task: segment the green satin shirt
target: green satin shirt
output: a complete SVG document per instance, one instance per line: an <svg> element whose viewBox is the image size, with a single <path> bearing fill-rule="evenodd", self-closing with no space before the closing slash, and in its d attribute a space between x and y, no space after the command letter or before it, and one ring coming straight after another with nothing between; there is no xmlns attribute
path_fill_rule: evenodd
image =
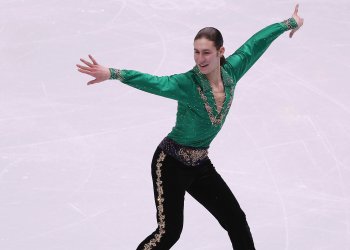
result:
<svg viewBox="0 0 350 250"><path fill-rule="evenodd" d="M128 85L147 92L161 96L173 99L178 101L176 123L172 130L167 136L180 144L193 147L208 147L212 141L221 129L224 123L232 102L235 86L240 79L261 56L275 39L287 30L296 28L297 24L293 17L283 22L273 24L266 27L255 34L230 56L226 58L226 62L221 67L221 74L224 85L225 93L225 100L219 114L217 111L216 105L210 84L206 76L200 72L197 66L185 73L168 76L156 76L132 70L116 70L110 67L111 75L111 79L117 79Z"/></svg>

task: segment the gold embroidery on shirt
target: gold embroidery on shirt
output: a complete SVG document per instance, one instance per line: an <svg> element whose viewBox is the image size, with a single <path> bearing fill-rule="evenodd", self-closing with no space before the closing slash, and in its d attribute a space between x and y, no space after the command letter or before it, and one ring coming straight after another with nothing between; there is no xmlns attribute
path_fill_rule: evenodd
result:
<svg viewBox="0 0 350 250"><path fill-rule="evenodd" d="M115 79L121 81L123 81L124 80L122 76L121 71L120 69L110 68L109 67L110 74L110 78L108 79Z"/></svg>
<svg viewBox="0 0 350 250"><path fill-rule="evenodd" d="M229 100L225 110L221 109L221 111L218 118L213 114L213 110L208 101L208 100L200 86L197 86L197 89L200 95L200 96L204 103L205 108L207 112L211 122L214 126L220 125L228 112L233 100L234 85L234 81L232 77L221 67L221 71L223 80L225 87L231 87ZM199 71L198 67L195 67L194 70L197 75L200 79L203 86L210 86L210 83L206 76ZM224 104L223 102L223 107L226 101L226 97Z"/></svg>
<svg viewBox="0 0 350 250"><path fill-rule="evenodd" d="M294 29L293 26L293 18L289 18L289 19L283 21L282 23L286 25L288 31L289 30Z"/></svg>
<svg viewBox="0 0 350 250"><path fill-rule="evenodd" d="M228 112L233 100L233 86L231 89L230 93L230 97L229 102L224 111L222 110L220 114L219 118L216 118L212 111L212 109L208 102L207 98L199 86L197 86L197 89L204 103L205 109L206 109L209 116L211 122L213 126L219 125L223 122L222 121L227 113Z"/></svg>

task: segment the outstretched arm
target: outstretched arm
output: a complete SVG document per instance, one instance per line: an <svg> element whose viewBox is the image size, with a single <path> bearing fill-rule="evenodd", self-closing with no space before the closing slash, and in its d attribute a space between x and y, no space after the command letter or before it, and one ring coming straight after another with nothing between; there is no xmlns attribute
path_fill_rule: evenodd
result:
<svg viewBox="0 0 350 250"><path fill-rule="evenodd" d="M77 63L78 71L89 75L96 78L88 82L88 85L98 83L107 80L111 79L115 79L120 81L128 85L146 92L154 94L176 100L183 102L188 102L189 100L192 84L188 83L191 81L185 74L180 74L168 76L161 76L161 77L148 74L133 70L121 70L112 68L108 68L98 64L96 60L89 54L89 58L91 59L92 63L83 59L79 59L87 66L83 66L78 64Z"/></svg>
<svg viewBox="0 0 350 250"><path fill-rule="evenodd" d="M230 56L226 59L230 67L226 68L235 78L237 82L253 65L261 56L267 49L274 40L279 36L286 31L291 30L289 36L291 39L294 34L303 24L303 19L298 16L298 9L299 5L297 4L294 11L292 17L282 22L273 24L266 27L255 34L249 39L237 50Z"/></svg>

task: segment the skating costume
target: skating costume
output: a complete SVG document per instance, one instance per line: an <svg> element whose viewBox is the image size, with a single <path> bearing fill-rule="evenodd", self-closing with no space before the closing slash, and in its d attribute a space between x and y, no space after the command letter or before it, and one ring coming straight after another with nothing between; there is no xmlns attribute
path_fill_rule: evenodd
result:
<svg viewBox="0 0 350 250"><path fill-rule="evenodd" d="M177 116L176 123L172 130L161 142L155 151L152 161L152 173L155 202L157 210L156 214L158 225L157 229L138 246L138 250L160 249L165 250L171 248L179 238L182 230L183 220L184 197L186 191L190 194L214 215L223 228L227 231L233 246L234 250L255 250L252 236L244 213L229 188L221 177L216 171L208 156L209 145L221 129L224 123L232 102L236 84L239 80L261 56L275 39L287 30L297 28L297 23L292 17L288 20L268 26L255 34L230 56L226 58L226 62L221 67L221 75L224 86L225 98L222 108L218 111L210 83L205 75L200 72L197 66L185 73L160 77L131 70L122 70L110 68L111 79L117 79L128 85L150 93L173 99L178 101Z"/></svg>

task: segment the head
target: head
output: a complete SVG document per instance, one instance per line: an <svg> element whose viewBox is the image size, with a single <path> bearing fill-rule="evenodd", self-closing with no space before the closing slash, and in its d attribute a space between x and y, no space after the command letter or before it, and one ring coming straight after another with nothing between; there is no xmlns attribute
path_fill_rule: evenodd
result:
<svg viewBox="0 0 350 250"><path fill-rule="evenodd" d="M222 35L218 29L211 27L207 27L200 30L194 39L194 59L198 67L203 74L208 74L212 72L222 65L225 61L224 55L225 49L223 46L223 39Z"/></svg>

